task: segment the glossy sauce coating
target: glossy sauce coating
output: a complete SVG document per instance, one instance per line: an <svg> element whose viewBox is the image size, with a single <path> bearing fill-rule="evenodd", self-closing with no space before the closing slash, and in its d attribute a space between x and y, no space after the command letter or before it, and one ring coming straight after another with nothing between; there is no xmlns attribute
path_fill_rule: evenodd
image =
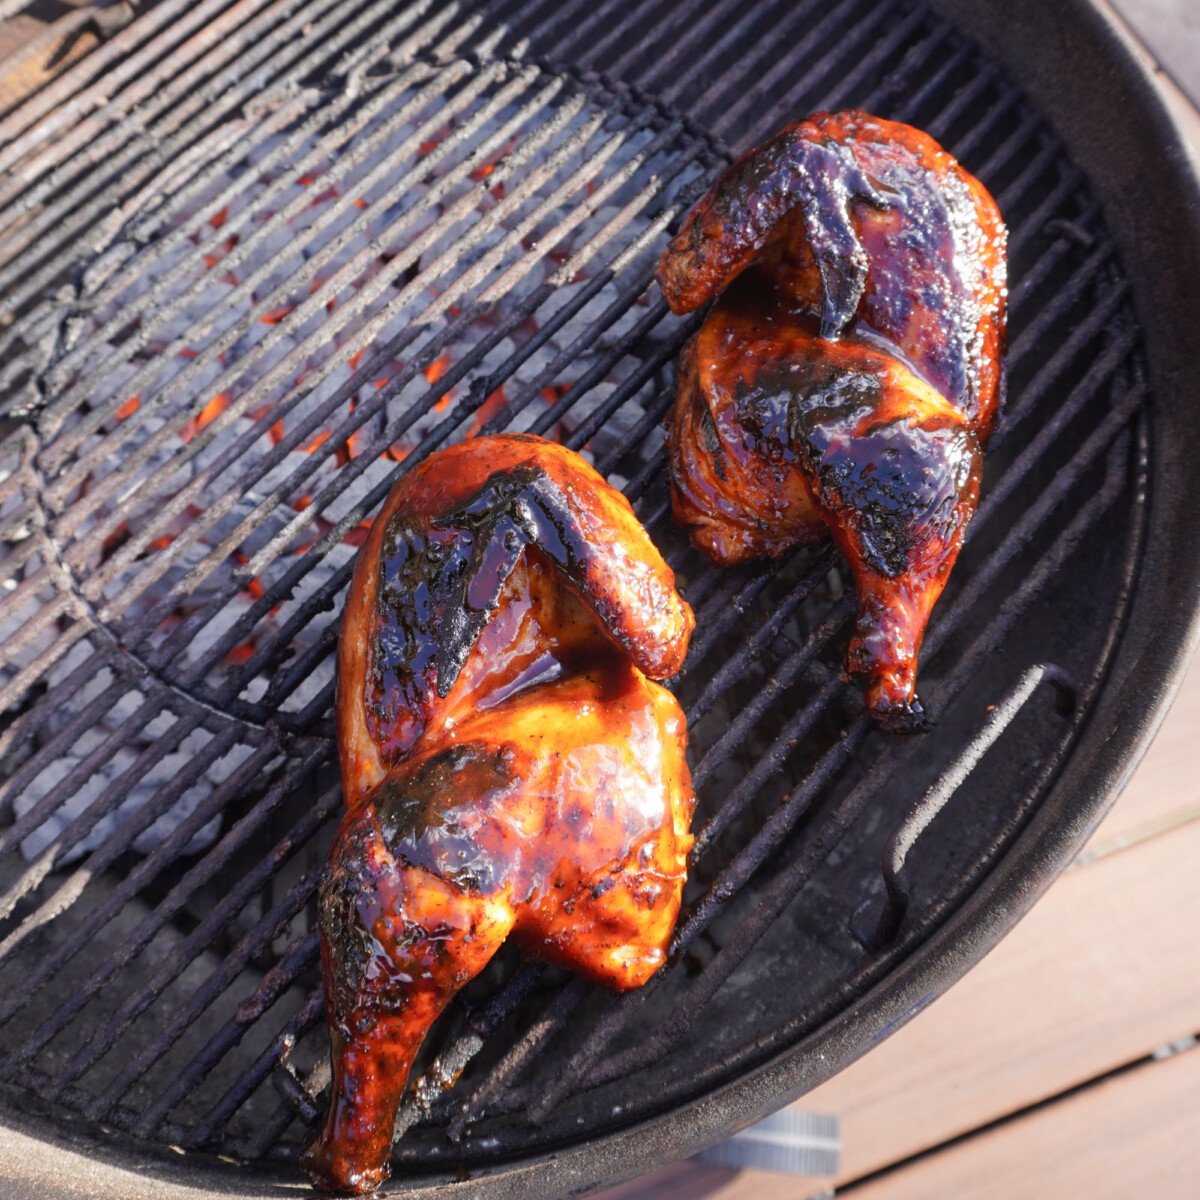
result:
<svg viewBox="0 0 1200 1200"><path fill-rule="evenodd" d="M693 622L667 568L624 500L575 454L537 438L479 438L434 455L393 490L359 557L339 648L338 722L347 810L332 849L320 899L321 943L334 1072L333 1097L323 1130L303 1160L317 1186L367 1192L385 1180L395 1114L415 1055L430 1025L457 991L479 972L510 935L528 952L620 990L641 985L661 964L681 900L694 799L685 759L686 722L673 696L646 677L673 674L682 663Z"/></svg>
<svg viewBox="0 0 1200 1200"><path fill-rule="evenodd" d="M681 358L678 399L667 425L675 514L714 561L725 565L782 552L831 533L856 577L859 611L846 665L865 681L868 704L880 725L897 731L919 727L924 716L915 690L918 654L929 614L944 586L977 503L983 448L1002 407L1006 232L988 192L926 135L907 126L851 112L818 115L789 127L729 168L691 212L659 263L659 282L673 310L684 313L718 297L704 324Z"/></svg>

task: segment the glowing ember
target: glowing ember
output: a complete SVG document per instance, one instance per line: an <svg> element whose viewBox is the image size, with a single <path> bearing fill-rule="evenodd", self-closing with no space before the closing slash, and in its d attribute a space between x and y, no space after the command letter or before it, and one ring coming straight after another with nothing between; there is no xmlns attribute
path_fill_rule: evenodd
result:
<svg viewBox="0 0 1200 1200"><path fill-rule="evenodd" d="M430 384L436 383L445 373L450 364L449 354L444 354L423 369L423 374ZM452 392L447 392L436 401L434 407L435 411L442 412L448 407L452 399Z"/></svg>
<svg viewBox="0 0 1200 1200"><path fill-rule="evenodd" d="M189 442L203 429L214 421L228 408L231 397L229 392L221 392L215 396L203 407L198 415L186 424L180 434L180 438L185 444Z"/></svg>
<svg viewBox="0 0 1200 1200"><path fill-rule="evenodd" d="M493 392L477 410L470 428L467 433L466 437L473 437L479 434L486 424L499 414L508 405L503 386Z"/></svg>

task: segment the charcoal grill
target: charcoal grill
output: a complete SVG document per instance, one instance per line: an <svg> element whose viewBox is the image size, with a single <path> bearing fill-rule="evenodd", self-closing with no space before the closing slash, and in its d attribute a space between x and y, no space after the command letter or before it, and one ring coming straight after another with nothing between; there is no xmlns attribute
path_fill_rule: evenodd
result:
<svg viewBox="0 0 1200 1200"><path fill-rule="evenodd" d="M439 1023L399 1123L393 1191L523 1197L576 1194L697 1150L811 1088L903 1023L983 955L1027 909L1100 820L1161 719L1194 639L1200 551L1189 525L1187 480L1200 446L1193 371L1200 345L1186 299L1200 271L1200 200L1180 139L1118 36L1084 3L864 0L611 6L574 0L479 7L355 0L160 0L0 121L2 466L0 640L0 1107L10 1128L94 1155L90 1186L120 1196L122 1164L229 1194L263 1195L292 1180L328 1083L312 894L340 803L330 722L336 617L362 527L398 474L447 440L505 428L533 429L583 449L628 493L698 612L697 635L676 689L689 713L700 806L693 869L670 968L641 992L619 998L504 954ZM855 104L927 128L993 190L1012 228L1010 392L972 535L927 637L922 673L935 731L906 739L876 733L839 665L853 603L834 557L821 549L740 571L711 571L671 526L660 444L677 351L695 324L670 316L650 280L653 260L683 211L728 157L801 113ZM51 1186L54 1153L27 1167L27 1185Z"/></svg>

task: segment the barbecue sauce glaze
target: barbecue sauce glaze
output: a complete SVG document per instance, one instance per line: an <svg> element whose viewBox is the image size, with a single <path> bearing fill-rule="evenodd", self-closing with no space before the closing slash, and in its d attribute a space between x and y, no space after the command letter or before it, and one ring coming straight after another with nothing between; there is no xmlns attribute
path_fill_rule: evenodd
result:
<svg viewBox="0 0 1200 1200"><path fill-rule="evenodd" d="M573 452L533 437L477 438L437 453L405 477L389 497L358 559L339 644L338 731L347 811L336 836L320 895L321 950L333 1067L332 1099L323 1130L302 1160L318 1188L370 1192L386 1179L395 1115L415 1056L428 1029L455 993L478 974L510 935L527 952L618 990L640 986L661 965L679 908L694 800L685 759L686 721L673 696L646 677L666 678L681 667L694 621L667 568L624 499Z"/></svg>
<svg viewBox="0 0 1200 1200"><path fill-rule="evenodd" d="M1005 325L1006 231L991 196L925 133L861 112L816 115L787 128L731 166L694 208L659 263L658 280L671 308L680 314L717 300L682 356L677 400L667 426L675 518L691 528L694 542L720 565L775 555L831 534L851 568L857 589L857 623L847 654L847 669L865 680L867 703L878 724L893 731L920 728L925 717L915 689L918 653L929 615L948 578L978 500L983 449L1003 405L1001 354Z"/></svg>

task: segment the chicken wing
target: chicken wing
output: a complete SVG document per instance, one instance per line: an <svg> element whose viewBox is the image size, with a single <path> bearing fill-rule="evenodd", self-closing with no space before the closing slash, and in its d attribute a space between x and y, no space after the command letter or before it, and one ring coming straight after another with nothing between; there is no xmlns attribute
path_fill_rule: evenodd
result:
<svg viewBox="0 0 1200 1200"><path fill-rule="evenodd" d="M347 811L332 848L320 895L321 948L333 1068L333 1094L324 1128L303 1160L317 1187L368 1192L385 1180L396 1111L423 1036L454 994L478 974L510 935L525 951L618 990L639 986L661 965L680 905L694 800L685 758L686 720L671 694L646 677L667 678L682 666L694 620L665 565L625 500L576 454L534 437L477 438L434 454L393 489L359 556L339 645L338 730Z"/></svg>
<svg viewBox="0 0 1200 1200"><path fill-rule="evenodd" d="M916 693L917 662L924 629L961 547L965 529L977 505L983 448L998 418L1003 398L1001 359L1006 307L1005 227L987 190L923 132L856 111L818 115L790 126L728 168L692 211L659 262L658 280L671 309L680 314L717 300L681 358L678 398L667 426L675 516L716 563L730 564L780 553L831 534L850 566L857 588L858 616L846 659L849 672L864 678L868 706L880 726L895 731L919 728L925 716Z"/></svg>

